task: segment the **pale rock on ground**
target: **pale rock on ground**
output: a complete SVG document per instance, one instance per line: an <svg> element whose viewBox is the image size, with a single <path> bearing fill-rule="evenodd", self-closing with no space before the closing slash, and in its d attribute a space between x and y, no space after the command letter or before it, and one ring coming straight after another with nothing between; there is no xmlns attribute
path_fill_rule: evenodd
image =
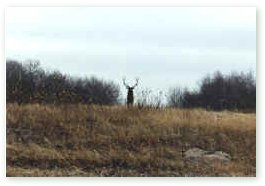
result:
<svg viewBox="0 0 265 186"><path fill-rule="evenodd" d="M231 157L229 154L222 151L218 151L212 152L203 150L199 148L192 148L188 150L184 153L185 160L188 160L194 162L198 162L202 161L208 163L215 162L226 163L231 161Z"/></svg>

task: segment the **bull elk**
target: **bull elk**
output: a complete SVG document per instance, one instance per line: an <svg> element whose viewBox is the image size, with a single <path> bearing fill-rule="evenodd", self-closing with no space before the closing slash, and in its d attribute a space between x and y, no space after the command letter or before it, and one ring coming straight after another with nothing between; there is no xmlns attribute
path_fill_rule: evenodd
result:
<svg viewBox="0 0 265 186"><path fill-rule="evenodd" d="M136 82L133 86L129 86L125 81L125 78L123 78L123 83L127 90L128 90L127 95L127 106L130 107L128 106L133 106L134 100L134 96L133 92L134 88L138 85L139 79L140 78L136 78Z"/></svg>

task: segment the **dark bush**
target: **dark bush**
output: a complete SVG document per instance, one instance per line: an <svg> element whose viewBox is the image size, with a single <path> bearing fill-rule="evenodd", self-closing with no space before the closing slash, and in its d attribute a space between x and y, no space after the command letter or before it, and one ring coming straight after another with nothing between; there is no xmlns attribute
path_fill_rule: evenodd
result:
<svg viewBox="0 0 265 186"><path fill-rule="evenodd" d="M177 107L191 108L198 107L214 110L222 110L226 109L235 110L235 109L247 111L256 111L256 84L254 76L252 72L244 73L243 72L239 73L234 72L228 75L223 75L220 71L216 71L212 77L209 75L202 79L199 90L195 91L180 90L176 88L169 92L169 98L168 102L170 106Z"/></svg>
<svg viewBox="0 0 265 186"><path fill-rule="evenodd" d="M95 77L87 78L74 78L64 75L58 71L49 72L45 72L40 66L38 61L30 61L25 64L15 61L8 60L6 64L6 82L7 102L28 103L74 103L97 104L104 104L108 105L117 104L120 93L119 86L114 83L115 82L100 80Z"/></svg>

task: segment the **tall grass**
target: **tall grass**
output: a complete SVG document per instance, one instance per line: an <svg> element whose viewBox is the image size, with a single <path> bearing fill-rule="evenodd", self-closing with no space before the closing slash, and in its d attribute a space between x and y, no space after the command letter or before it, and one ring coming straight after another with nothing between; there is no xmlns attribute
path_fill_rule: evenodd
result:
<svg viewBox="0 0 265 186"><path fill-rule="evenodd" d="M255 176L256 158L256 115L230 112L210 112L199 109L176 109L166 108L162 109L142 108L128 108L121 106L102 106L77 104L73 105L47 105L31 104L25 105L7 104L7 176L14 176L224 176ZM232 161L228 164L196 165L187 163L182 155L184 151L193 147L197 147L211 151L220 150L229 153L232 157Z"/></svg>

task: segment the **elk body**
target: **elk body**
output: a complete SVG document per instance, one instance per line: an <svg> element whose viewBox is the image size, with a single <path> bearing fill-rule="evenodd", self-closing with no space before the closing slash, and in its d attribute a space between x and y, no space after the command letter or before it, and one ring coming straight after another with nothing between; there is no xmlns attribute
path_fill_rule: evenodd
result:
<svg viewBox="0 0 265 186"><path fill-rule="evenodd" d="M127 83L126 85L125 78L123 78L123 83L126 88L128 92L127 93L127 105L128 107L133 105L134 101L134 96L133 92L134 88L138 85L139 80L137 77L136 82L133 86L129 86Z"/></svg>

